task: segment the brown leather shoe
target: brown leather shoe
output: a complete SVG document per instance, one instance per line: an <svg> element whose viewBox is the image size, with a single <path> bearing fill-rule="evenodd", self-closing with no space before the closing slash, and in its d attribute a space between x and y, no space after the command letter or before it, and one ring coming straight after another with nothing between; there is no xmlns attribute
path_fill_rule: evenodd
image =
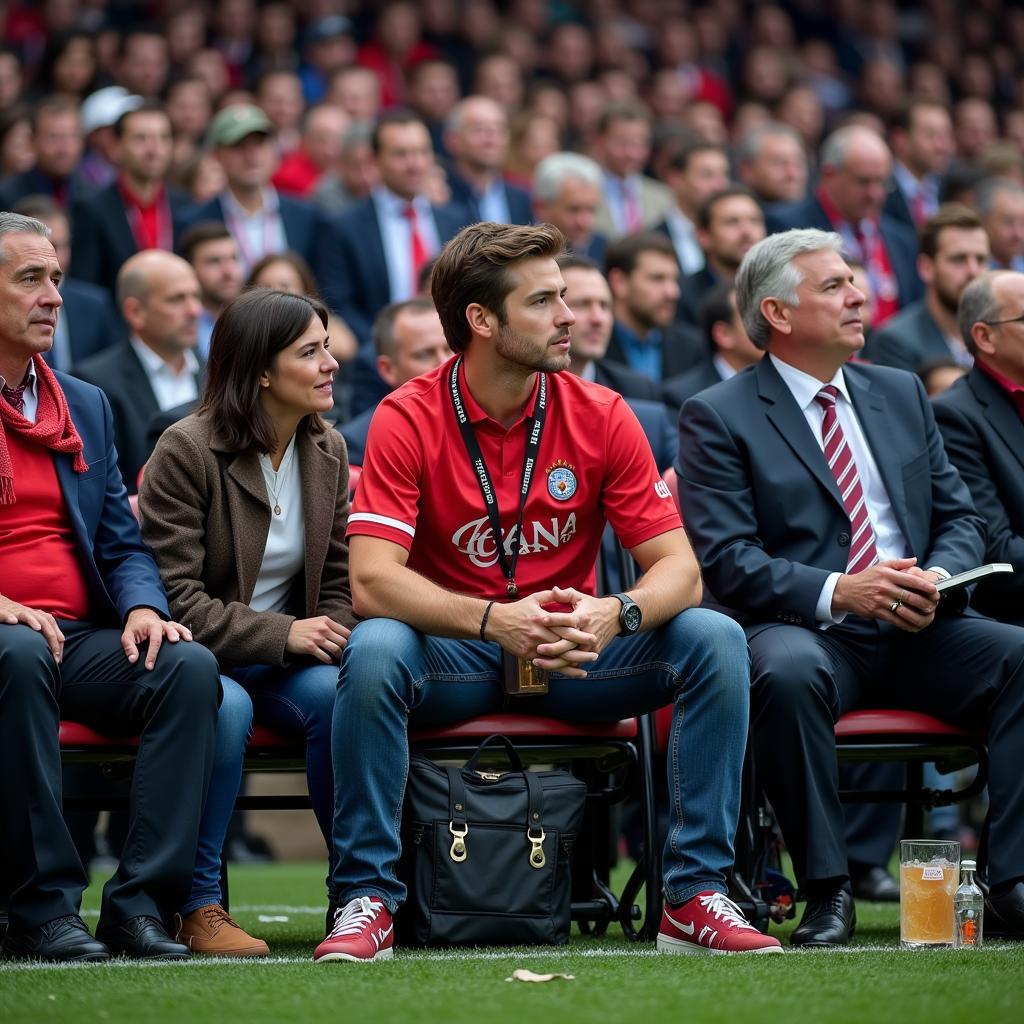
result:
<svg viewBox="0 0 1024 1024"><path fill-rule="evenodd" d="M177 941L186 945L195 953L236 958L268 956L269 948L265 942L246 933L219 904L209 904L183 917L176 915L177 932L176 937Z"/></svg>

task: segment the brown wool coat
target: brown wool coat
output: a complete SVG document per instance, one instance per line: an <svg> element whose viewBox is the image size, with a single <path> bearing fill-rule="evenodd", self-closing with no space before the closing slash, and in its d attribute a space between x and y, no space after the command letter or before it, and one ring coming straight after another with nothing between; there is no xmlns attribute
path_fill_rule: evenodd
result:
<svg viewBox="0 0 1024 1024"><path fill-rule="evenodd" d="M317 436L299 435L296 444L301 476L305 523L305 573L293 589L291 614L253 611L249 605L263 557L272 513L256 451L240 454L228 450L205 417L191 415L165 430L147 464L139 497L142 535L155 554L173 617L191 629L196 640L211 649L223 666L259 664L282 666L291 662L285 644L293 619L324 614L347 627L355 625L348 574L348 549L344 538L349 510L347 451L341 435L333 428Z"/></svg>

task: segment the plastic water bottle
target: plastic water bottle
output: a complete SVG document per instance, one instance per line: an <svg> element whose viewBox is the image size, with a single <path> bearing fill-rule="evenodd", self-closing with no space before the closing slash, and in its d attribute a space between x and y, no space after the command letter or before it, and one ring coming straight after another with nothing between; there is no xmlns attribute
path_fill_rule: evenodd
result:
<svg viewBox="0 0 1024 1024"><path fill-rule="evenodd" d="M954 896L955 929L954 938L954 947L976 949L982 947L983 937L983 925L984 897L974 878L977 863L972 860L964 860L961 865L963 875L961 884Z"/></svg>

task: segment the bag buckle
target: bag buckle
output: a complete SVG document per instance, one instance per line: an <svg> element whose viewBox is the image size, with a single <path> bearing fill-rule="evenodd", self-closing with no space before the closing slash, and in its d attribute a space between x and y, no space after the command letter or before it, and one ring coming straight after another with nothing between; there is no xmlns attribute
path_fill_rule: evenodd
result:
<svg viewBox="0 0 1024 1024"><path fill-rule="evenodd" d="M527 837L531 844L531 850L529 856L529 860L530 866L536 869L540 869L544 867L546 863L546 858L543 847L543 843L545 838L545 834L542 828L538 828L539 836L533 834L534 830L531 826L527 831Z"/></svg>
<svg viewBox="0 0 1024 1024"><path fill-rule="evenodd" d="M467 859L467 849L464 841L468 831L468 824L463 824L461 832L457 831L454 821L449 823L449 831L454 838L449 853L453 862L461 863Z"/></svg>

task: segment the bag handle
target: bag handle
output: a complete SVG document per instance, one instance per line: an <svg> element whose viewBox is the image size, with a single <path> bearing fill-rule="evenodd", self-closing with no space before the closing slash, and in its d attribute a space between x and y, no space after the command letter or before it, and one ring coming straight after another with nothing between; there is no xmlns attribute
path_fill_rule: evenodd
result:
<svg viewBox="0 0 1024 1024"><path fill-rule="evenodd" d="M446 768L449 784L449 831L453 838L449 854L453 862L460 863L467 859L466 837L469 831L466 816L466 804L465 787L460 771L449 764Z"/></svg>
<svg viewBox="0 0 1024 1024"><path fill-rule="evenodd" d="M466 770L475 771L484 750L495 741L500 741L504 746L511 768L518 772L524 772L525 769L518 751L508 738L500 734L492 734L483 740L465 765Z"/></svg>

